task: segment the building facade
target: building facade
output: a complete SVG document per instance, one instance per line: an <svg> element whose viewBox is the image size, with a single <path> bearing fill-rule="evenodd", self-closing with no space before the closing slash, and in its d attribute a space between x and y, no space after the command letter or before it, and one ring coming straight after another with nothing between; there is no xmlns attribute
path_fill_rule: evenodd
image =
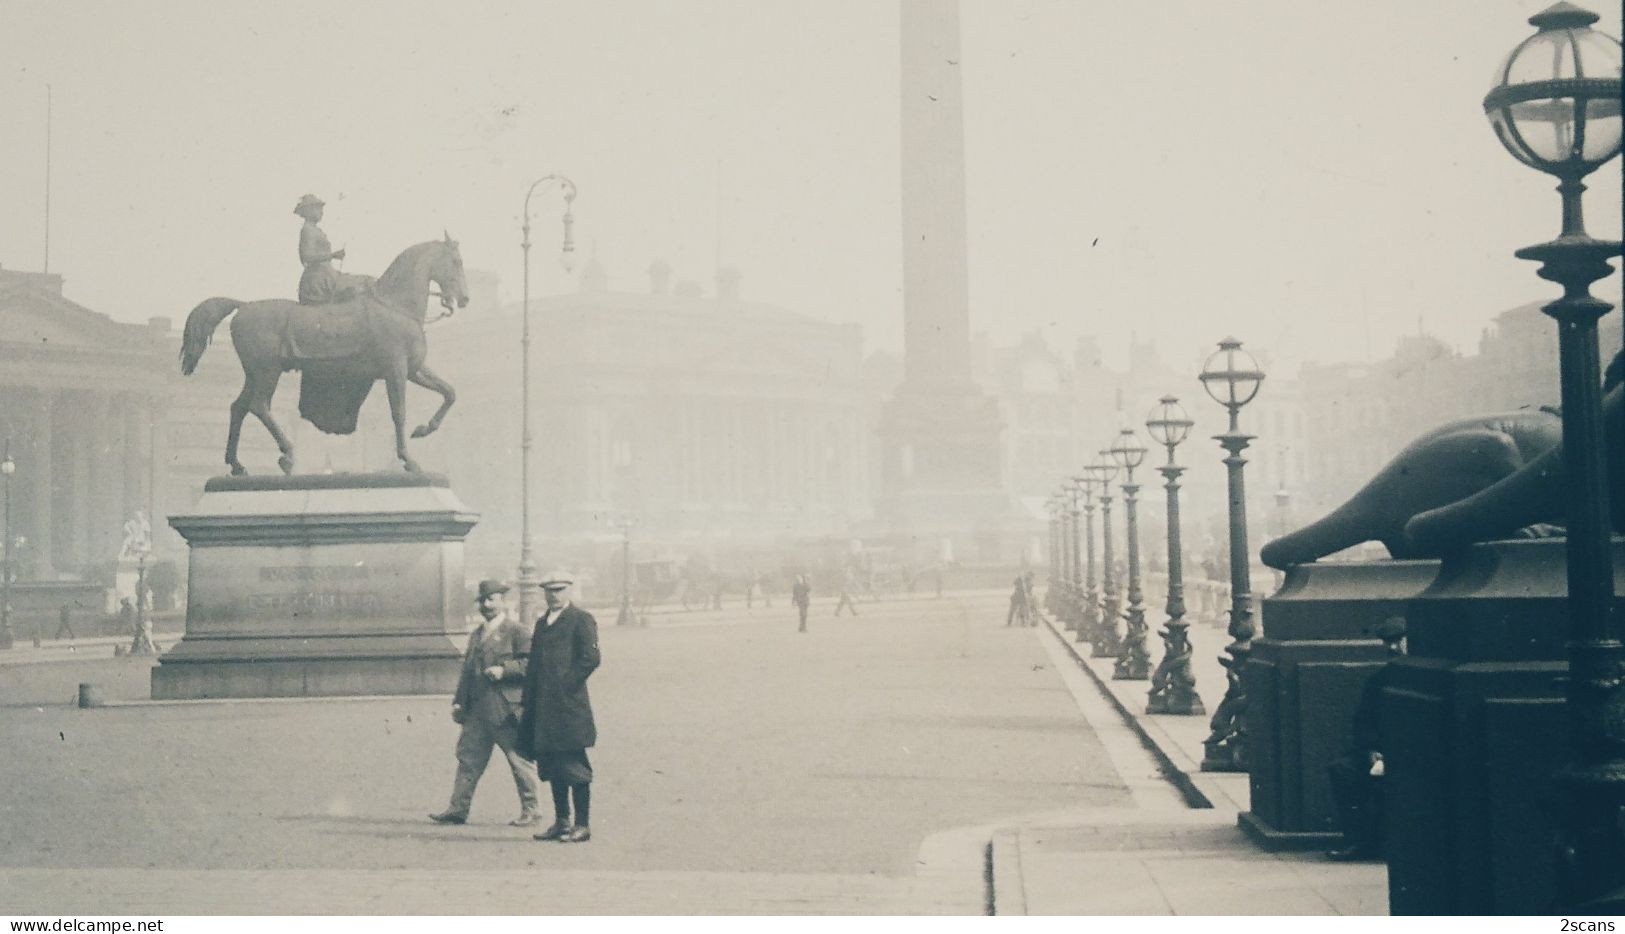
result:
<svg viewBox="0 0 1625 934"><path fill-rule="evenodd" d="M870 514L868 422L861 374L862 336L858 325L825 323L772 305L741 299L737 272L722 270L716 294L708 297L693 283L674 284L663 262L652 265L646 291L614 291L596 259L583 272L577 292L536 298L531 301L533 433L532 534L543 543L613 536L612 520L634 517L642 541L737 543L840 534ZM446 470L469 506L483 514L468 547L477 555L516 555L520 533L520 360L523 309L518 305L478 307L471 308L430 331L431 362L458 389L458 402L438 435L421 442L425 467Z"/></svg>

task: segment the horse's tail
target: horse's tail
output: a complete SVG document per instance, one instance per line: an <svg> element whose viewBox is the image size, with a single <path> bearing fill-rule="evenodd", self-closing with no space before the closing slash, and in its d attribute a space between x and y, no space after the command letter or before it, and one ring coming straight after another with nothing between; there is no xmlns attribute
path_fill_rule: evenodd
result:
<svg viewBox="0 0 1625 934"><path fill-rule="evenodd" d="M241 306L241 302L232 298L217 297L204 300L188 315L183 332L183 341L180 352L180 366L183 375L192 375L211 340L213 333L222 321Z"/></svg>

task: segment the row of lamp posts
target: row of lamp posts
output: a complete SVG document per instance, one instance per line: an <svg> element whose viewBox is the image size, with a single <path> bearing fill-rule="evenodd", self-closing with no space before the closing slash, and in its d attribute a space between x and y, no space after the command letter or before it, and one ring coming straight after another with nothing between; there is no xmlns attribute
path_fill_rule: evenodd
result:
<svg viewBox="0 0 1625 934"><path fill-rule="evenodd" d="M1622 241L1594 239L1584 228L1582 204L1585 177L1620 154L1622 137L1621 45L1616 38L1590 30L1598 15L1561 1L1528 20L1537 29L1507 56L1482 104L1500 143L1520 162L1558 178L1563 223L1556 239L1516 251L1516 256L1542 263L1538 275L1561 286L1565 294L1542 309L1558 323L1566 533L1569 752L1554 776L1560 808L1555 846L1558 909L1591 910L1625 906L1625 623L1618 618L1613 572L1608 435L1625 427L1605 425L1597 323L1613 306L1589 294L1591 284L1612 274L1611 260L1625 253ZM1215 437L1224 450L1228 479L1231 597L1226 694L1215 711L1205 747L1203 770L1245 770L1245 694L1241 675L1256 631L1252 618L1243 454L1252 438L1239 425L1239 411L1256 396L1264 375L1238 341L1227 337L1200 374L1205 390L1228 411L1228 429ZM1094 595L1092 524L1088 534L1089 580L1060 565L1056 578L1080 641L1094 641L1096 655L1118 656L1116 677L1133 677L1132 651L1139 598L1133 469L1142 455L1125 432L1110 452L1126 472L1123 490L1128 519L1129 631L1122 645L1114 645L1118 611L1111 557L1110 505L1113 464L1095 460L1053 500L1058 522L1076 530L1078 496L1089 519L1097 492L1104 521L1104 599ZM1182 588L1175 448L1192 427L1172 397L1165 397L1146 424L1154 439L1167 447L1169 581L1164 657L1153 677L1150 713L1203 713L1190 673Z"/></svg>
<svg viewBox="0 0 1625 934"><path fill-rule="evenodd" d="M1161 661L1152 670L1140 566L1137 470L1148 453L1131 428L1125 428L1075 476L1068 476L1049 500L1052 586L1047 598L1049 607L1081 643L1090 643L1092 657L1114 659L1114 680L1151 680L1147 712L1199 716L1207 712L1195 687L1184 597L1179 497L1181 467L1174 452L1194 426L1175 396L1164 396L1149 414L1145 425L1151 440L1167 449L1167 463L1160 467L1167 499L1167 619L1160 634L1164 647ZM1241 675L1255 631L1252 616L1242 453L1253 437L1239 430L1239 410L1255 397L1265 374L1235 338L1225 338L1207 362L1199 378L1210 395L1228 410L1228 429L1215 438L1227 453L1230 547L1230 643L1219 662L1228 672L1228 687L1214 714L1202 766L1207 771L1244 771L1244 717L1246 702ZM1115 480L1119 473L1124 515L1127 581L1118 582L1112 519ZM1101 518L1099 588L1097 592L1095 514L1098 506Z"/></svg>

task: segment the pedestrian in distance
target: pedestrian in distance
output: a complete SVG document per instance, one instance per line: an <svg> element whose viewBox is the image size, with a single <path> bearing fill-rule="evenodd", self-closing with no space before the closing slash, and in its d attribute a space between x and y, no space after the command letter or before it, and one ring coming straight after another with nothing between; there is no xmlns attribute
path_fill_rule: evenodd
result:
<svg viewBox="0 0 1625 934"><path fill-rule="evenodd" d="M1035 574L1029 569L1022 576L1025 594L1024 595L1026 611L1025 617L1028 626L1038 626L1038 603L1035 593L1034 584Z"/></svg>
<svg viewBox="0 0 1625 934"><path fill-rule="evenodd" d="M59 623L53 638L59 640L63 638L65 633L70 645L76 640L76 635L71 623L71 608L67 605L61 605L59 609Z"/></svg>
<svg viewBox="0 0 1625 934"><path fill-rule="evenodd" d="M1024 627L1028 625L1028 616L1030 611L1029 602L1030 597L1024 576L1018 574L1014 581L1013 589L1009 598L1009 607L1007 615L1007 628L1018 624Z"/></svg>
<svg viewBox="0 0 1625 934"><path fill-rule="evenodd" d="M540 822L539 798L540 784L535 765L518 752L518 715L530 641L528 629L509 614L506 597L509 588L499 580L480 581L476 602L483 621L470 636L452 706L452 719L462 727L455 749L458 766L449 805L443 812L429 815L433 822L462 825L467 820L475 789L489 762L493 747L500 748L514 777L522 812L509 825L530 826Z"/></svg>
<svg viewBox="0 0 1625 934"><path fill-rule="evenodd" d="M843 607L849 609L852 616L858 615L852 595L852 591L856 589L856 582L854 572L849 568L843 576L837 604L834 615L838 618Z"/></svg>
<svg viewBox="0 0 1625 934"><path fill-rule="evenodd" d="M810 585L804 574L798 574L792 588L792 602L797 609L799 618L799 632L807 632L807 620L810 603Z"/></svg>
<svg viewBox="0 0 1625 934"><path fill-rule="evenodd" d="M570 602L571 574L556 571L541 582L547 609L535 623L523 691L523 714L520 724L520 751L537 764L539 776L550 783L556 822L533 839L575 843L589 841L590 794L593 772L586 750L596 744L596 728L586 683L601 661L595 618Z"/></svg>

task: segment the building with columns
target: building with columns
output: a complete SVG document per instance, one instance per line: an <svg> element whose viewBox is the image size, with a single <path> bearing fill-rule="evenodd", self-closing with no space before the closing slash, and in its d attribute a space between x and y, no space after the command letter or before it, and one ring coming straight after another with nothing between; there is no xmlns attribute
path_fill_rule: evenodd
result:
<svg viewBox="0 0 1625 934"><path fill-rule="evenodd" d="M861 375L862 333L857 324L832 324L741 296L738 271L723 269L711 296L693 282L677 282L663 261L650 266L647 290L613 290L603 264L594 259L583 269L577 291L531 298L534 445L532 527L545 560L570 542L611 536L615 516L635 516L642 542L743 544L842 534L871 513L869 417ZM520 304L488 305L475 300L467 310L430 328L430 362L457 389L458 401L438 434L415 444L426 469L447 471L461 497L483 517L468 541L471 556L496 566L516 560L520 530Z"/></svg>
<svg viewBox="0 0 1625 934"><path fill-rule="evenodd" d="M168 318L154 318L146 324L124 324L64 297L62 275L0 270L0 442L8 443L17 468L12 478L12 528L19 581L86 578L118 558L124 523L140 510L150 518L158 557L182 558L182 541L168 529L163 516L191 505L206 478L221 472L227 408L241 378L227 340L215 348L198 375L183 381L176 364L179 341ZM268 443L250 441L246 449L260 453Z"/></svg>
<svg viewBox="0 0 1625 934"><path fill-rule="evenodd" d="M122 324L64 298L60 275L0 271L0 437L7 441L17 469L13 479L11 534L23 540L17 551L19 579L50 579L117 556L123 522L137 511L156 509L153 451L163 443L161 428L170 382L154 365L169 347L167 322L156 321L150 326Z"/></svg>

